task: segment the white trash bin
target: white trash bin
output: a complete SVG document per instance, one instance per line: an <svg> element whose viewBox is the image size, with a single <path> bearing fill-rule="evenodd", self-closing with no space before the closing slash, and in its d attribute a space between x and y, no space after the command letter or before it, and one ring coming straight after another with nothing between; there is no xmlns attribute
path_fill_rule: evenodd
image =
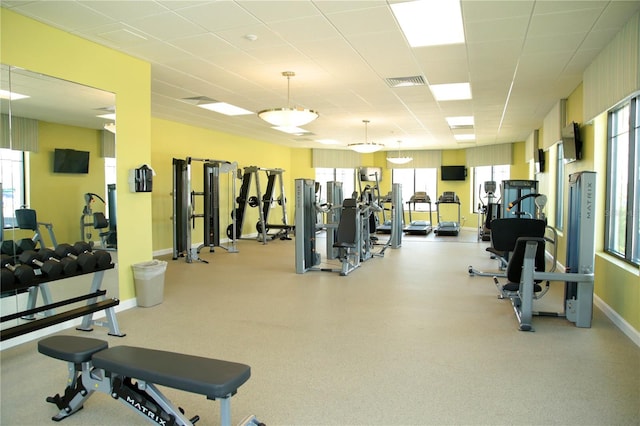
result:
<svg viewBox="0 0 640 426"><path fill-rule="evenodd" d="M132 265L134 276L137 305L141 307L151 307L159 304L163 302L164 282L164 278L167 265L167 261L155 260L145 262Z"/></svg>

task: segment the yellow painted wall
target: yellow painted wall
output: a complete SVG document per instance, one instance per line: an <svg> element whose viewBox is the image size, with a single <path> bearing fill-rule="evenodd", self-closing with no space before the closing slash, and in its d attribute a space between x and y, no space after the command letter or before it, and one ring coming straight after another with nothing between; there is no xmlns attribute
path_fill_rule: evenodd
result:
<svg viewBox="0 0 640 426"><path fill-rule="evenodd" d="M57 243L73 243L81 239L80 220L84 206L84 193L93 192L105 198L105 184L104 161L100 156L100 131L53 123L39 122L39 152L29 154L30 170L30 207L36 210L40 222L52 223ZM89 174L53 173L53 153L55 148L72 149L90 152ZM40 229L45 235L45 243L49 243L49 236L45 229ZM96 205L94 211L104 211L104 205ZM97 231L95 231L93 241L99 240Z"/></svg>
<svg viewBox="0 0 640 426"><path fill-rule="evenodd" d="M293 213L294 201L293 197L294 181L297 171L288 170L290 164L297 164L298 160L292 161L291 156L294 151L302 151L214 131L182 124L153 117L151 131L152 146L151 165L157 174L154 178L152 219L153 223L153 250L161 250L173 246L172 224L173 206L171 193L173 189L172 158L184 159L188 157L204 159L213 159L237 162L241 170L248 166L284 169L283 178L288 205L287 212L289 225L294 223ZM230 221L231 206L229 196L231 192L231 179L224 173L220 179L220 215L221 239L227 238L225 231ZM257 208L246 208L242 235L255 234L259 215ZM193 161L191 167L191 182L193 191L203 191L203 162ZM196 219L196 228L192 230L192 241L195 244L203 241L203 219ZM280 224L282 216L282 208L275 205L270 214L269 223ZM195 214L203 213L202 197L197 197L195 203ZM259 173L262 194L265 190L267 181L266 172ZM250 195L256 195L255 179L251 181ZM236 180L236 191L232 200L238 195L242 181ZM274 197L281 195L278 187L274 191ZM296 152L300 157L304 157L303 152ZM305 172L306 168L301 168L301 172Z"/></svg>
<svg viewBox="0 0 640 426"><path fill-rule="evenodd" d="M3 8L0 12L1 26L0 43L3 63L116 93L117 125L117 188L127 188L128 169L150 162L150 64L53 28ZM131 265L152 258L151 207L151 195L130 193L119 189L117 198L118 212L119 270L119 297L124 300L134 297L134 285Z"/></svg>

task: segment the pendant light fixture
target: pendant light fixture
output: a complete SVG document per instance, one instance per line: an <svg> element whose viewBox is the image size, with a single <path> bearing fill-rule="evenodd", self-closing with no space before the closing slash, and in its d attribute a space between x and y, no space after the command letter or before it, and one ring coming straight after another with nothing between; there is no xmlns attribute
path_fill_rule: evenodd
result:
<svg viewBox="0 0 640 426"><path fill-rule="evenodd" d="M367 127L370 120L362 120L365 125L365 139L364 143L359 143L349 144L347 147L359 153L371 153L376 152L382 149L385 145L374 143L375 142L368 143L367 138Z"/></svg>
<svg viewBox="0 0 640 426"><path fill-rule="evenodd" d="M402 157L401 158L400 151L400 147L401 141L398 141L398 153L397 157L387 157L387 161L391 162L391 163L400 165L410 163L413 159L414 158L406 156Z"/></svg>
<svg viewBox="0 0 640 426"><path fill-rule="evenodd" d="M302 126L318 118L319 114L315 111L299 107L293 107L289 106L290 102L290 78L296 75L294 71L286 71L281 74L287 78L287 106L282 108L275 108L263 110L257 113L259 117L273 126L278 127L284 127L289 128Z"/></svg>

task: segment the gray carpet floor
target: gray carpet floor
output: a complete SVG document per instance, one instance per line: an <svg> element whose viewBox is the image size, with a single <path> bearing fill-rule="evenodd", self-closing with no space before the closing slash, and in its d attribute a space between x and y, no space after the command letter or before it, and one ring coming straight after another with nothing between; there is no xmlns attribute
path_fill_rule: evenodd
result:
<svg viewBox="0 0 640 426"><path fill-rule="evenodd" d="M162 303L150 308L137 307L118 313L119 328L128 334L122 338L107 336L106 329L98 328L89 336L108 340L111 346L123 344L181 352L250 364L253 375L231 400L233 423L252 413L269 425L640 425L640 349L595 307L592 328L577 328L564 318L534 317L535 332L520 332L509 300L497 300L497 291L490 278L468 276L468 265L491 271L498 265L484 252L485 243L477 242L475 230L464 230L459 237L415 236L404 238L402 248L386 250L384 258L373 258L346 277L326 272L294 273L294 241L240 241L238 254L219 249L201 254L208 264L160 257L168 262ZM66 382L66 364L39 354L34 341L1 351L1 425L48 425L57 408L45 402L45 397L63 391ZM138 414L104 394L94 394L82 410L64 421L65 426L147 424ZM199 395L163 388L163 392L189 416L200 415L198 426L219 424L218 404ZM557 282L537 306L542 310L562 310L563 285ZM70 328L57 334L88 335Z"/></svg>

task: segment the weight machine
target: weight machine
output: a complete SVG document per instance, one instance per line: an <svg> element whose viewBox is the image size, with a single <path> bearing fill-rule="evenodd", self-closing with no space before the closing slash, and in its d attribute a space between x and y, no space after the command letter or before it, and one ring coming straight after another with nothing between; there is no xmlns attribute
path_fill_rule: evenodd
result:
<svg viewBox="0 0 640 426"><path fill-rule="evenodd" d="M523 217L527 216L531 218L535 216L536 209L535 198L530 195L538 193L538 181L532 180L504 180L502 183L502 192L501 217L508 218L519 217ZM515 200L522 200L516 203Z"/></svg>
<svg viewBox="0 0 640 426"><path fill-rule="evenodd" d="M296 273L300 274L311 271L339 272L343 277L361 265L362 262L376 256L383 256L387 247L397 248L401 246L402 218L400 212L402 204L400 184L394 184L393 189L391 237L379 252L373 253L372 232L370 225L371 216L381 209L374 201L370 188L366 188L359 198L348 198L342 201L342 184L338 182L328 182L327 204L318 205L315 198L315 181L307 179L296 179L295 184L296 201L295 218L296 235L295 244L295 255ZM327 247L326 251L328 259L338 259L341 263L341 269L320 267L321 256L316 247L316 233L326 228L327 238ZM321 223L317 221L318 213L327 214L327 223ZM341 202L341 204L332 204L332 202Z"/></svg>
<svg viewBox="0 0 640 426"><path fill-rule="evenodd" d="M513 266L514 275L508 274L511 282L503 286L501 291L510 299L521 331L533 331L532 316L545 316L564 317L578 327L591 328L594 282L595 236L595 188L596 176L595 172L585 171L569 175L569 221L567 229L567 252L565 273L551 272L543 272L544 260L540 262L540 252L544 258L545 240L540 238L519 238L513 255L509 263L508 270ZM564 304L564 312L537 312L533 310L533 301L537 298L536 293L540 291L538 283L544 281L565 281Z"/></svg>
<svg viewBox="0 0 640 426"><path fill-rule="evenodd" d="M107 196L108 204L100 195L93 193L85 193L84 196L85 203L80 220L81 240L87 242L93 246L94 243L91 229L97 230L100 240L102 249L117 249L116 190L116 184L107 184ZM103 212L94 212L92 207L96 199L100 200L104 206L108 206L109 217L107 218ZM87 231L86 228L92 228Z"/></svg>
<svg viewBox="0 0 640 426"><path fill-rule="evenodd" d="M203 159L188 157L184 160L173 158L173 243L173 259L180 257L185 257L187 263L191 263L194 259L205 263L209 263L199 257L200 250L208 245L210 253L214 252L214 247L220 247L232 253L238 252L236 241L233 237L235 233L231 231L230 245L222 246L220 240L220 173L227 173L230 184L228 190L230 199L235 194L236 186L237 163L221 160ZM191 165L193 161L203 162L203 191L197 192L192 190L191 173ZM194 249L192 245L192 231L195 227L196 218L204 219L203 244ZM197 195L203 197L203 213L195 213L195 204ZM232 213L230 228L237 229L234 215Z"/></svg>
<svg viewBox="0 0 640 426"><path fill-rule="evenodd" d="M272 239L290 240L289 232L293 231L293 226L288 223L288 219L286 205L286 199L282 175L285 170L279 169L260 168L253 166L244 168L240 193L236 200L237 206L234 210L234 214L237 225L234 235L230 225L227 229L227 235L231 238L232 234L237 238L241 237L245 216L246 206L253 207L259 207L259 219L256 225L256 229L261 240L266 245L268 236ZM271 210L276 203L282 208L282 224L269 223L269 218ZM264 194L262 194L259 173L265 171L267 178L267 186ZM256 191L256 195L249 196L252 179L255 181ZM280 193L277 198L274 198L274 192L276 184L276 179ZM269 230L279 230L274 234L268 234Z"/></svg>

